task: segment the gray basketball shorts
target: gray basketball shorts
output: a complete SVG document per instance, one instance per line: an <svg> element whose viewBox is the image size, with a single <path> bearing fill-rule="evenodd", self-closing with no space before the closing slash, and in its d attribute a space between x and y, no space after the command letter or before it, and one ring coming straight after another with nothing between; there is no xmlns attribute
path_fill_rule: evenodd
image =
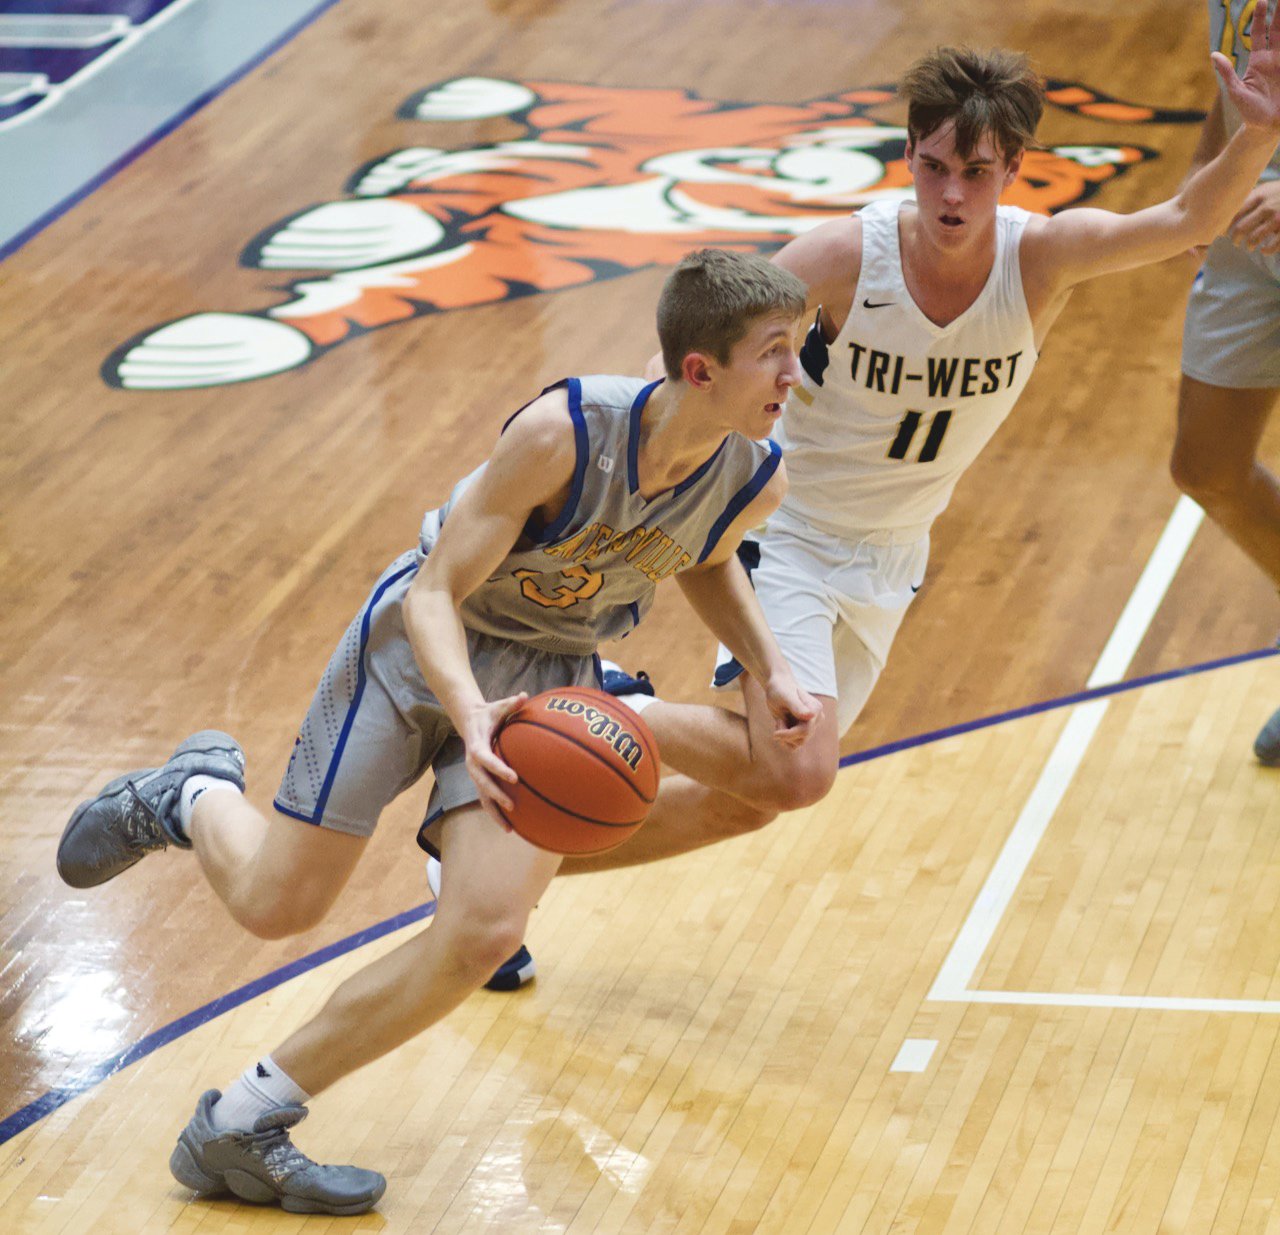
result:
<svg viewBox="0 0 1280 1235"><path fill-rule="evenodd" d="M1280 388L1280 254L1264 255L1240 248L1220 237L1210 248L1190 294L1184 326L1182 368L1184 375L1207 384L1228 389Z"/></svg>
<svg viewBox="0 0 1280 1235"><path fill-rule="evenodd" d="M300 730L274 804L282 813L315 825L357 836L371 836L383 808L432 768L436 779L428 811L433 818L478 800L478 791L466 770L464 746L447 715L422 678L402 621L402 602L424 558L415 549L400 556L383 573L331 657ZM531 695L560 686L599 686L596 657L550 653L520 643L466 630L471 669L484 696L491 701L525 691Z"/></svg>

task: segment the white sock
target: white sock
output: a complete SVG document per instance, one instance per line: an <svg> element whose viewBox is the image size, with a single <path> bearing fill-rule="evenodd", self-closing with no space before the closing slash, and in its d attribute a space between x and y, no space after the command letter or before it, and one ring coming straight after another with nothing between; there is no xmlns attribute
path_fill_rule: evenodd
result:
<svg viewBox="0 0 1280 1235"><path fill-rule="evenodd" d="M243 793L234 782L218 777L206 775L195 775L186 779L181 789L178 813L180 828L184 838L189 840L192 815L195 803L206 792L222 789L231 790L239 794Z"/></svg>
<svg viewBox="0 0 1280 1235"><path fill-rule="evenodd" d="M268 1056L244 1072L241 1077L231 1084L211 1109L214 1126L219 1132L231 1129L251 1131L257 1119L264 1114L281 1106L305 1105L310 1096L297 1086Z"/></svg>
<svg viewBox="0 0 1280 1235"><path fill-rule="evenodd" d="M641 693L636 693L617 696L620 700L638 714L643 712L645 708L661 702L661 698Z"/></svg>

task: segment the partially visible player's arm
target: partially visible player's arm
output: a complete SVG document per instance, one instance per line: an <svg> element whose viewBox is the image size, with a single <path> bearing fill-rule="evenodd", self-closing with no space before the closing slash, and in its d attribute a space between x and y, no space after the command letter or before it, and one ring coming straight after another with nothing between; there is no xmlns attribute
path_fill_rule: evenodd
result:
<svg viewBox="0 0 1280 1235"><path fill-rule="evenodd" d="M862 251L862 224L857 214L830 221L788 242L772 259L774 263L799 277L806 284L806 320L801 324L807 330L809 321L820 306L823 311L823 328L829 342L837 336L847 317L860 274Z"/></svg>
<svg viewBox="0 0 1280 1235"><path fill-rule="evenodd" d="M687 599L703 623L731 652L763 689L776 722L775 738L794 747L808 740L821 709L819 702L800 688L775 639L738 557L737 550L745 533L763 523L776 509L786 491L786 474L781 463L769 482L728 529L706 561L676 576Z"/></svg>
<svg viewBox="0 0 1280 1235"><path fill-rule="evenodd" d="M807 330L815 312L822 306L825 330L830 341L835 338L847 317L860 272L862 237L861 221L855 214L825 223L789 242L771 260L798 277L807 285L806 308L801 323L801 330ZM645 367L643 376L650 381L667 376L662 356L659 351L652 356Z"/></svg>
<svg viewBox="0 0 1280 1235"><path fill-rule="evenodd" d="M466 597L492 575L519 538L533 510L552 502L571 480L576 456L574 435L562 392L551 392L528 407L503 432L486 467L452 509L405 598L403 610L407 635L424 679L453 722L466 747L468 769L481 792L482 805L496 816L492 802L511 808L499 781L516 782L515 774L491 751L492 736L501 720L524 701L524 694L502 700L486 701L471 669L459 606Z"/></svg>
<svg viewBox="0 0 1280 1235"><path fill-rule="evenodd" d="M1217 157L1225 147L1227 139L1226 124L1221 91L1215 91L1213 102L1202 125L1196 146L1183 182L1184 186L1193 176Z"/></svg>
<svg viewBox="0 0 1280 1235"><path fill-rule="evenodd" d="M1280 0L1273 0L1269 19L1261 3L1256 8L1251 30L1253 51L1245 76L1238 78L1229 59L1216 52L1212 58L1224 91L1241 118L1241 125L1203 165L1190 174L1175 198L1128 215L1088 208L1075 209L1029 224L1023 244L1024 272L1047 300L1090 278L1165 260L1198 246L1207 245L1228 229L1280 142ZM1205 132L1197 153L1209 154L1215 141L1213 132Z"/></svg>

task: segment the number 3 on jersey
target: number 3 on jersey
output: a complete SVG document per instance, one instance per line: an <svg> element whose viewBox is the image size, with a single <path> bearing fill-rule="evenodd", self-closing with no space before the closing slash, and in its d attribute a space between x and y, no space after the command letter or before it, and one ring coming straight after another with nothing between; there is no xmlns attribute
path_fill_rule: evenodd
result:
<svg viewBox="0 0 1280 1235"><path fill-rule="evenodd" d="M544 592L536 581L539 572L523 569L514 571L514 575L521 583L522 596L545 608L567 608L595 595L602 585L603 577L601 573L591 571L579 563L571 566L560 572L562 578L575 581L576 587L566 583L558 585L553 593Z"/></svg>
<svg viewBox="0 0 1280 1235"><path fill-rule="evenodd" d="M926 463L935 461L953 413L952 409L936 411L931 419L928 431L916 461ZM888 451L888 458L899 460L906 459L908 451L926 414L919 411L908 411L900 423L897 434Z"/></svg>

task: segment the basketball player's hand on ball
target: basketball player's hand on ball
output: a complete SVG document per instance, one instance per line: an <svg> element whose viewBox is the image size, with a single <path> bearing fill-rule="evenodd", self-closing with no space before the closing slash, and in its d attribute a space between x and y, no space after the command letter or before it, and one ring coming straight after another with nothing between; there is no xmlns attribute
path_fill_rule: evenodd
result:
<svg viewBox="0 0 1280 1235"><path fill-rule="evenodd" d="M802 689L789 673L771 678L764 686L766 701L775 721L774 739L786 746L798 747L804 744L813 733L822 709L818 700Z"/></svg>
<svg viewBox="0 0 1280 1235"><path fill-rule="evenodd" d="M480 793L480 806L507 830L512 830L500 812L513 810L513 804L503 785L517 783L519 777L493 750L493 738L504 719L527 701L528 693L522 692L515 696L477 706L468 714L460 731L466 750L466 769Z"/></svg>
<svg viewBox="0 0 1280 1235"><path fill-rule="evenodd" d="M1245 73L1238 78L1231 60L1220 52L1211 53L1213 64L1232 103L1246 126L1280 131L1280 0L1271 0L1266 7L1261 1L1256 5L1250 29L1250 59Z"/></svg>
<svg viewBox="0 0 1280 1235"><path fill-rule="evenodd" d="M1269 255L1280 252L1280 181L1262 182L1249 194L1229 228L1231 239L1236 246Z"/></svg>

